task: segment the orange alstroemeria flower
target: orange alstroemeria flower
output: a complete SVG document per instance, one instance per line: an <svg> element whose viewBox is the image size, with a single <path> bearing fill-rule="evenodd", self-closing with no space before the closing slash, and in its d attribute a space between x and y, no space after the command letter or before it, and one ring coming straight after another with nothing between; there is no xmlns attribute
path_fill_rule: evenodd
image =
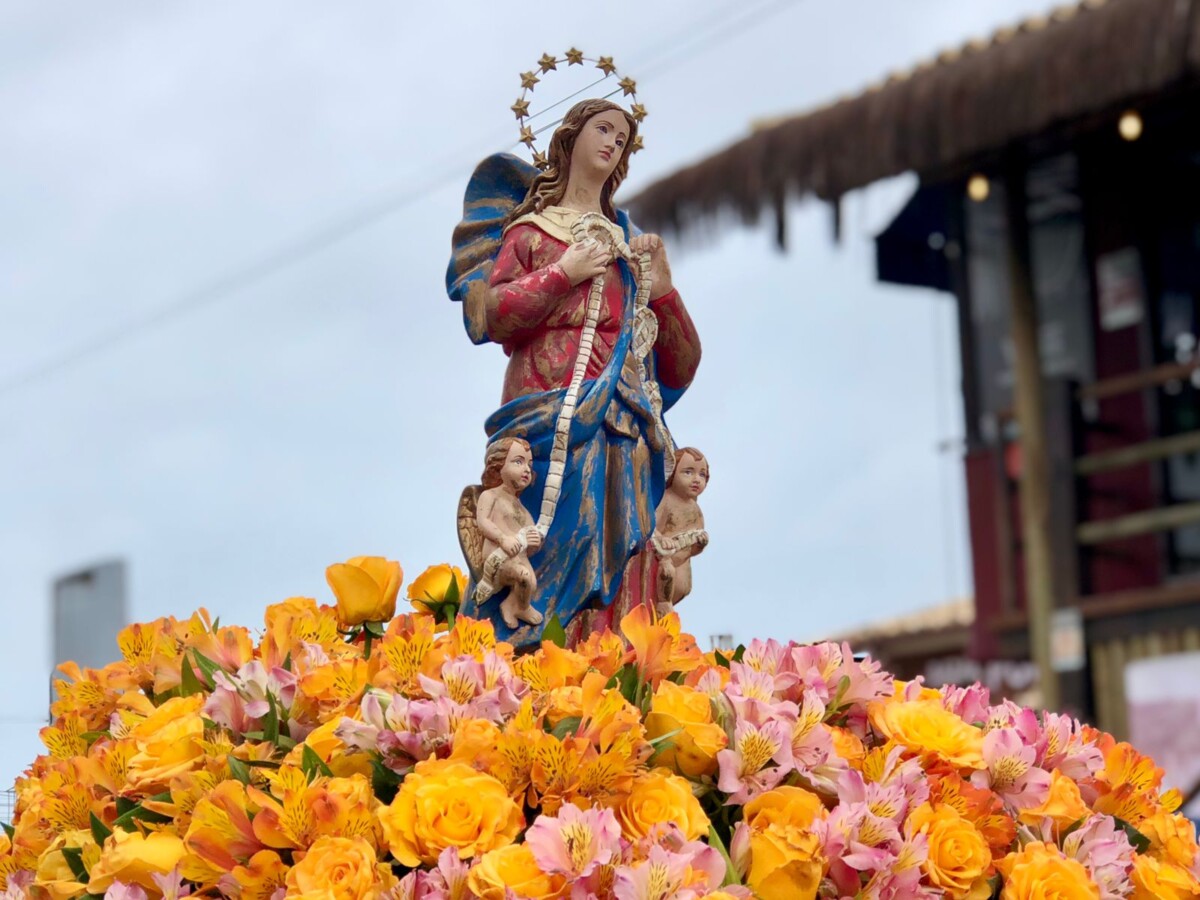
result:
<svg viewBox="0 0 1200 900"><path fill-rule="evenodd" d="M665 678L677 672L689 672L702 664L703 657L692 636L681 632L678 614L672 612L658 618L649 607L640 604L622 619L620 629L632 647L624 661L634 662L641 679L655 688Z"/></svg>

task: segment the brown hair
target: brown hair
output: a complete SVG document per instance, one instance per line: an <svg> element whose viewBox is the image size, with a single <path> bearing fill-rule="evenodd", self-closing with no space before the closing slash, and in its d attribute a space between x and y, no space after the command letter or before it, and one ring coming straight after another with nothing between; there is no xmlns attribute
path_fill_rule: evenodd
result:
<svg viewBox="0 0 1200 900"><path fill-rule="evenodd" d="M525 439L517 437L505 437L488 445L485 457L485 466L481 478L482 488L487 489L499 486L502 482L500 472L504 465L511 446L515 443L521 445L530 456L532 463L532 452L530 444Z"/></svg>
<svg viewBox="0 0 1200 900"><path fill-rule="evenodd" d="M706 484L709 479L709 464L706 456L694 447L682 447L675 450L675 456L676 464L672 469L671 475L666 484L668 488L673 484L675 474L679 467L679 462L685 454L693 456L697 460L703 463Z"/></svg>
<svg viewBox="0 0 1200 900"><path fill-rule="evenodd" d="M621 105L605 99L583 100L571 107L554 133L547 152L549 167L534 178L523 202L515 208L506 221L506 225L529 213L540 213L548 206L558 204L565 192L569 176L571 157L577 137L588 120L601 112L612 110L620 112L628 122L629 133L616 167L601 190L601 209L611 221L616 222L616 212L611 197L627 175L630 157L637 133L637 123Z"/></svg>

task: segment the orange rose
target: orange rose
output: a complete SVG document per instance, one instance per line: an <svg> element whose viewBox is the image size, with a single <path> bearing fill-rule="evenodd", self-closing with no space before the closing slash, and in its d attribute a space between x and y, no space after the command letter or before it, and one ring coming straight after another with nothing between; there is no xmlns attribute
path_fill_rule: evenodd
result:
<svg viewBox="0 0 1200 900"><path fill-rule="evenodd" d="M904 746L911 751L924 755L934 755L961 769L984 769L983 753L983 734L981 730L965 722L958 716L944 708L939 700L925 699L906 701L894 698L870 703L868 713L872 725L878 732Z"/></svg>
<svg viewBox="0 0 1200 900"><path fill-rule="evenodd" d="M1190 869L1195 861L1197 854L1197 845L1195 827L1188 818L1163 811L1151 816L1138 824L1138 830L1150 840L1151 844L1149 854L1164 862L1171 863Z"/></svg>
<svg viewBox="0 0 1200 900"><path fill-rule="evenodd" d="M398 883L389 866L378 861L375 851L367 841L358 837L352 838L325 836L315 841L301 860L288 871L286 877L286 897L290 900L376 900Z"/></svg>
<svg viewBox="0 0 1200 900"><path fill-rule="evenodd" d="M79 882L63 854L63 849L79 849L85 867L94 866L100 855L100 851L89 830L69 830L60 834L38 857L34 886L44 891L51 900L66 900L77 897L85 892L86 884ZM4 868L6 860L0 860L0 868Z"/></svg>
<svg viewBox="0 0 1200 900"><path fill-rule="evenodd" d="M541 871L534 858L532 850L526 844L512 844L487 852L471 870L468 877L468 882L471 893L482 900L503 900L512 895L533 900L560 896L565 884L565 878L561 875L549 875Z"/></svg>
<svg viewBox="0 0 1200 900"><path fill-rule="evenodd" d="M1163 862L1151 856L1139 855L1135 859L1131 877L1134 888L1131 900L1191 900L1200 896L1200 881L1189 871L1183 867L1169 862Z"/></svg>
<svg viewBox="0 0 1200 900"><path fill-rule="evenodd" d="M650 710L645 719L647 737L651 740L678 731L661 745L654 759L655 764L673 768L682 775L695 779L715 773L717 766L716 754L727 746L727 736L723 728L713 721L711 701L707 694L664 680L654 693Z"/></svg>
<svg viewBox="0 0 1200 900"><path fill-rule="evenodd" d="M815 821L827 815L819 796L801 788L785 786L764 793L745 805L743 818L749 833L749 867L745 881L762 900L813 900L825 871L825 862L821 854L819 841L812 827Z"/></svg>
<svg viewBox="0 0 1200 900"><path fill-rule="evenodd" d="M345 563L330 565L326 571L327 581L337 600L337 614L340 624L345 627L356 626L368 621L381 622L389 620L394 616L396 599L403 576L399 563L380 557L354 557Z"/></svg>
<svg viewBox="0 0 1200 900"><path fill-rule="evenodd" d="M404 780L393 802L380 810L378 815L393 856L404 865L434 864L443 849L455 846L461 859L469 859L513 842L525 824L523 812L511 798L503 784L490 775L479 772L469 765L455 760L424 760Z"/></svg>
<svg viewBox="0 0 1200 900"><path fill-rule="evenodd" d="M663 769L659 768L638 775L633 782L631 793L615 811L625 837L632 840L646 836L656 824L669 822L677 824L688 840L695 840L708 833L709 821L693 793L689 782Z"/></svg>
<svg viewBox="0 0 1200 900"><path fill-rule="evenodd" d="M129 759L127 775L130 786L148 793L155 793L167 789L172 778L203 765L207 755L201 743L204 737L204 726L201 711L205 698L203 694L195 694L189 697L172 697L131 729L129 736L135 743L138 751Z"/></svg>
<svg viewBox="0 0 1200 900"><path fill-rule="evenodd" d="M1056 835L1076 822L1091 815L1091 811L1084 802L1076 782L1055 769L1052 773L1051 790L1045 801L1038 806L1021 810L1020 818L1023 823L1037 826L1046 818L1053 820L1054 830Z"/></svg>
<svg viewBox="0 0 1200 900"><path fill-rule="evenodd" d="M1075 859L1066 858L1055 846L1034 842L1002 859L996 865L1005 878L1000 900L1045 900L1050 897L1059 900L1101 900L1100 888L1093 882L1084 866Z"/></svg>
<svg viewBox="0 0 1200 900"><path fill-rule="evenodd" d="M926 802L909 815L908 824L918 833L925 833L928 841L928 855L923 867L931 883L945 891L946 897L956 900L983 898L990 896L988 877L992 862L991 850L983 836L974 825L949 806L933 807Z"/></svg>

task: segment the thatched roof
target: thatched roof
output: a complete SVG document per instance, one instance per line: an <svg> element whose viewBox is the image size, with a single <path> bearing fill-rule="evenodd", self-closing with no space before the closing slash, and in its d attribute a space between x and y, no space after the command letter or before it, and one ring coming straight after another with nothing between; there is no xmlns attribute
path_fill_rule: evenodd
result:
<svg viewBox="0 0 1200 900"><path fill-rule="evenodd" d="M782 208L783 197L813 194L828 201L879 179L913 170L932 181L1021 141L1073 120L1117 113L1124 107L1171 88L1195 83L1200 72L1200 0L1084 0L942 54L857 95L806 114L776 120L724 150L651 185L627 203L643 228L678 232L729 211L752 223L764 208Z"/></svg>

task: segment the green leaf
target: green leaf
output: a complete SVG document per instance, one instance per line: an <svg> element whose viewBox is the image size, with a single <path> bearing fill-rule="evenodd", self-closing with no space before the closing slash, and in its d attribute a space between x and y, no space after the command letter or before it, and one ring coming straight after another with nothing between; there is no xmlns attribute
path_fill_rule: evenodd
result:
<svg viewBox="0 0 1200 900"><path fill-rule="evenodd" d="M728 851L725 846L714 826L710 823L708 838L710 846L717 849L726 865L726 874L721 886L737 885L741 883Z"/></svg>
<svg viewBox="0 0 1200 900"><path fill-rule="evenodd" d="M126 797L118 796L116 800L116 809L119 818L138 806L137 802Z"/></svg>
<svg viewBox="0 0 1200 900"><path fill-rule="evenodd" d="M83 863L82 858L82 849L73 847L63 847L61 852L71 871L77 881L86 884L90 879L89 873Z"/></svg>
<svg viewBox="0 0 1200 900"><path fill-rule="evenodd" d="M249 785L251 778L250 767L243 761L229 753L227 756L227 761L232 777L239 781L244 785Z"/></svg>
<svg viewBox="0 0 1200 900"><path fill-rule="evenodd" d="M245 763L251 768L281 769L281 763L273 760L250 760Z"/></svg>
<svg viewBox="0 0 1200 900"><path fill-rule="evenodd" d="M679 728L648 740L648 743L653 747L658 748L660 744L667 742L667 746L671 746L673 737L683 732L684 728Z"/></svg>
<svg viewBox="0 0 1200 900"><path fill-rule="evenodd" d="M276 742L279 735L279 717L275 699L273 694L268 691L266 695L269 706L269 710L263 724L263 730L264 740L272 743Z"/></svg>
<svg viewBox="0 0 1200 900"><path fill-rule="evenodd" d="M364 627L367 632L377 638L382 638L385 634L383 623L373 621L364 622Z"/></svg>
<svg viewBox="0 0 1200 900"><path fill-rule="evenodd" d="M205 685L200 682L191 664L186 655L184 654L181 669L181 692L184 697L206 692L208 690Z"/></svg>
<svg viewBox="0 0 1200 900"><path fill-rule="evenodd" d="M97 741L103 738L107 738L112 737L108 731L88 731L81 733L80 737L87 743L88 749Z"/></svg>
<svg viewBox="0 0 1200 900"><path fill-rule="evenodd" d="M215 662L207 657L198 650L193 648L192 653L195 659L197 666L208 680L215 685L214 674L219 671L223 671L221 667Z"/></svg>
<svg viewBox="0 0 1200 900"><path fill-rule="evenodd" d="M1149 850L1151 843L1150 839L1131 824L1126 821L1114 816L1113 818L1116 825L1124 831L1137 853L1142 854Z"/></svg>
<svg viewBox="0 0 1200 900"><path fill-rule="evenodd" d="M461 601L461 596L458 585L457 578L452 575L444 597L444 602L452 605L457 608Z"/></svg>
<svg viewBox="0 0 1200 900"><path fill-rule="evenodd" d="M301 767L304 772L309 783L313 782L318 774L328 777L332 777L333 773L327 764L321 758L310 745L304 743L302 752Z"/></svg>
<svg viewBox="0 0 1200 900"><path fill-rule="evenodd" d="M557 614L553 614L544 627L542 634L542 640L550 642L561 648L565 647L567 639L566 633L562 623Z"/></svg>
<svg viewBox="0 0 1200 900"><path fill-rule="evenodd" d="M563 719L552 729L551 734L560 741L569 735L575 734L581 722L581 717L575 716L571 716Z"/></svg>
<svg viewBox="0 0 1200 900"><path fill-rule="evenodd" d="M292 654L290 649L287 654L283 663L282 668L286 671L291 672L293 665Z"/></svg>
<svg viewBox="0 0 1200 900"><path fill-rule="evenodd" d="M383 765L382 760L374 755L371 760L372 770L372 788L376 797L384 804L390 804L398 792L402 776Z"/></svg>
<svg viewBox="0 0 1200 900"><path fill-rule="evenodd" d="M10 823L4 822L0 822L0 826L3 830L10 840L15 836L15 829Z"/></svg>
<svg viewBox="0 0 1200 900"><path fill-rule="evenodd" d="M90 827L93 838L99 847L103 847L105 840L113 832L93 813L89 813Z"/></svg>
<svg viewBox="0 0 1200 900"><path fill-rule="evenodd" d="M276 740L276 746L283 750L287 751L292 749L296 746L298 742L289 736L281 733Z"/></svg>
<svg viewBox="0 0 1200 900"><path fill-rule="evenodd" d="M620 693L630 704L637 705L637 696L641 685L636 667L633 663L626 663L618 673L620 680Z"/></svg>
<svg viewBox="0 0 1200 900"><path fill-rule="evenodd" d="M120 828L126 831L132 831L136 830L133 825L134 820L140 820L145 822L162 824L172 821L170 817L159 814L146 809L139 803L114 820L113 828ZM170 800L170 793L165 793L149 798L155 800Z"/></svg>
<svg viewBox="0 0 1200 900"><path fill-rule="evenodd" d="M714 650L714 658L718 666L728 669L730 668L730 660L718 650Z"/></svg>
<svg viewBox="0 0 1200 900"><path fill-rule="evenodd" d="M732 659L733 662L742 662L746 649L745 645L739 644L735 650Z"/></svg>

